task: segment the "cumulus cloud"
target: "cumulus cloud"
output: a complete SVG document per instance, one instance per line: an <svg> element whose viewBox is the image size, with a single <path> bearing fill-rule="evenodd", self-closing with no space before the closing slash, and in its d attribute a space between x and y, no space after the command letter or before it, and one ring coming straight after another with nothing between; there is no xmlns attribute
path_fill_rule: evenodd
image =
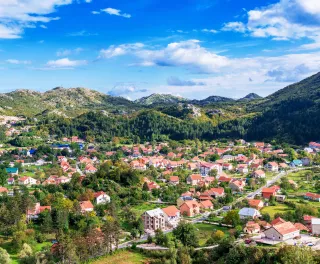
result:
<svg viewBox="0 0 320 264"><path fill-rule="evenodd" d="M134 65L139 65L142 67L149 67L162 66L182 68L189 72L210 74L209 77L193 79L190 81L181 80L176 77L170 77L167 81L166 93L172 89L181 89L178 91L185 95L190 92L196 93L202 91L206 94L213 92L218 83L220 88L216 92L228 92L237 94L241 97L243 93L254 92L265 95L293 82L300 80L318 72L320 64L320 52L299 53L277 56L263 56L235 58L218 55L210 49L204 47L200 41L194 40L176 42L170 43L165 47L129 44L125 44L117 46L112 46L107 49L100 52L100 58L108 59L119 56L128 56L133 57L136 61Z"/></svg>
<svg viewBox="0 0 320 264"><path fill-rule="evenodd" d="M15 65L21 64L28 65L26 64L31 64L31 61L25 60L10 59L6 60L7 63L12 64L17 64Z"/></svg>
<svg viewBox="0 0 320 264"><path fill-rule="evenodd" d="M113 15L122 17L127 18L131 18L131 14L126 13L122 13L121 10L113 8L109 8L111 7L103 9L102 9L99 11L93 11L90 13L97 15L97 14L101 14L102 12L106 13L110 15Z"/></svg>
<svg viewBox="0 0 320 264"><path fill-rule="evenodd" d="M112 45L107 49L104 49L100 50L100 53L99 58L110 58L119 56L127 54L141 49L145 46L143 43L134 43L132 44L123 44L118 46Z"/></svg>
<svg viewBox="0 0 320 264"><path fill-rule="evenodd" d="M295 82L300 80L301 76L302 76L309 73L310 71L310 69L304 64L300 64L289 71L284 68L280 67L276 69L268 71L267 75L270 77L267 81L270 81L270 79L274 80L272 81L283 82Z"/></svg>
<svg viewBox="0 0 320 264"><path fill-rule="evenodd" d="M191 80L182 80L179 78L175 76L172 76L167 79L167 84L170 86L203 86L206 84L203 82L199 82Z"/></svg>
<svg viewBox="0 0 320 264"><path fill-rule="evenodd" d="M281 0L277 3L247 11L247 21L244 23L239 21L226 23L221 30L228 31L234 31L249 34L254 37L264 38L269 37L275 40L284 40L308 38L316 44L313 43L302 46L302 49L315 49L320 47L318 43L320 36L320 2L317 0Z"/></svg>
<svg viewBox="0 0 320 264"><path fill-rule="evenodd" d="M228 22L230 23L225 23L222 29L220 30L227 31L234 31L244 33L246 30L246 26L241 22Z"/></svg>
<svg viewBox="0 0 320 264"><path fill-rule="evenodd" d="M137 88L135 83L126 83L120 82L122 83L117 83L112 89L108 91L108 94L114 96L125 96L126 98L130 95L136 93L144 93L148 91L147 89L143 89Z"/></svg>
<svg viewBox="0 0 320 264"><path fill-rule="evenodd" d="M51 60L47 62L46 67L53 69L72 69L76 67L86 65L87 63L87 61L85 60L71 60L68 58L64 58L56 60Z"/></svg>
<svg viewBox="0 0 320 264"><path fill-rule="evenodd" d="M60 19L56 16L48 16L55 12L57 7L72 4L74 0L40 0L42 1L34 0L9 0L7 1L0 1L0 38L7 39L11 39L20 38L25 28L34 27L38 23L47 23L53 20Z"/></svg>

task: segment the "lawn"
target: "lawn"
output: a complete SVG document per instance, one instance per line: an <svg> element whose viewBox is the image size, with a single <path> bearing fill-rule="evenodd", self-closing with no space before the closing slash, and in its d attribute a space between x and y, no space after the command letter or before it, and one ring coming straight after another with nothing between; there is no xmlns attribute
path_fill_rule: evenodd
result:
<svg viewBox="0 0 320 264"><path fill-rule="evenodd" d="M108 256L102 257L89 263L93 264L115 264L113 263L120 264L135 264L148 263L148 259L141 254L127 250L122 250L124 251L119 251L113 254Z"/></svg>
<svg viewBox="0 0 320 264"><path fill-rule="evenodd" d="M225 227L223 227L216 225L205 224L201 223L196 223L198 224L194 224L194 226L197 230L197 234L199 241L199 245L201 246L205 246L205 244L207 241L215 231L219 230L223 231L226 235L229 235L229 229Z"/></svg>
<svg viewBox="0 0 320 264"><path fill-rule="evenodd" d="M268 213L271 217L272 219L276 213L285 213L286 211L290 211L293 209L290 209L287 205L283 204L281 204L274 206L270 206L264 207L261 211L261 213Z"/></svg>
<svg viewBox="0 0 320 264"><path fill-rule="evenodd" d="M295 181L298 185L298 189L296 190L289 190L288 193L290 195L302 196L303 195L307 192L316 192L314 185L316 181L311 180L307 180L306 174L312 172L309 170L303 170L297 172L291 173L286 177L290 180L291 180Z"/></svg>
<svg viewBox="0 0 320 264"><path fill-rule="evenodd" d="M138 216L142 215L145 211L154 209L159 208L166 207L163 205L148 203L147 202L145 203L133 206L130 208L136 213L137 213Z"/></svg>

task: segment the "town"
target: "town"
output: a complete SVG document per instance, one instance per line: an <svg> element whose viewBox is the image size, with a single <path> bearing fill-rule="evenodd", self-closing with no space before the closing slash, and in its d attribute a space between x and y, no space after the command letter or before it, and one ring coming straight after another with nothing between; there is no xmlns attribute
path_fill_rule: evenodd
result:
<svg viewBox="0 0 320 264"><path fill-rule="evenodd" d="M277 247L284 245L299 247L306 246L313 250L320 250L320 144L314 141L299 149L295 149L286 144L281 145L271 142L247 142L243 139L206 142L197 140L157 142L147 142L143 144L123 144L120 138L114 137L111 142L103 145L88 142L74 135L34 147L16 147L3 144L1 150L0 192L1 208L1 233L5 235L0 242L0 246L8 250L12 259L23 260L40 258L47 254L54 259L68 258L72 252L82 261L102 256L117 249L136 248L140 250L169 250L171 236L179 237L178 231L189 226L194 230L194 240L187 245L202 249L214 247L225 238L233 237L236 243L242 242L247 247ZM74 230L75 236L66 235L67 230ZM74 244L68 253L63 249L70 247L71 240ZM91 249L84 251L85 246Z"/></svg>

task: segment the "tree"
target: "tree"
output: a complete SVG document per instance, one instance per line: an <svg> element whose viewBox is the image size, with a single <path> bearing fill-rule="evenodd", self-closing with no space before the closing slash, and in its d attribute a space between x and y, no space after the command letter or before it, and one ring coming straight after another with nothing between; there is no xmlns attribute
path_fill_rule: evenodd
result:
<svg viewBox="0 0 320 264"><path fill-rule="evenodd" d="M0 263L3 264L10 264L11 262L10 256L6 250L0 247Z"/></svg>
<svg viewBox="0 0 320 264"><path fill-rule="evenodd" d="M155 232L155 241L157 245L166 246L168 246L168 242L169 242L167 235L163 233L164 232L160 229L157 229Z"/></svg>
<svg viewBox="0 0 320 264"><path fill-rule="evenodd" d="M62 232L64 231L59 231L57 235L57 241L58 241L55 253L58 259L60 259L62 263L79 263L74 242L73 241L69 234Z"/></svg>
<svg viewBox="0 0 320 264"><path fill-rule="evenodd" d="M0 169L0 185L2 185L2 186L6 184L7 183L8 175L8 174L4 168Z"/></svg>
<svg viewBox="0 0 320 264"><path fill-rule="evenodd" d="M212 234L211 237L215 243L216 241L217 243L223 239L225 235L223 231L219 230L218 230Z"/></svg>
<svg viewBox="0 0 320 264"><path fill-rule="evenodd" d="M196 231L194 226L190 223L188 223L181 221L178 225L176 229L173 230L173 233L175 237L181 241L183 245L187 246L191 246L194 247L198 246L198 239L196 235Z"/></svg>
<svg viewBox="0 0 320 264"><path fill-rule="evenodd" d="M19 255L20 258L27 258L32 256L33 252L31 246L25 243L24 243L20 252Z"/></svg>
<svg viewBox="0 0 320 264"><path fill-rule="evenodd" d="M236 210L230 210L230 212L229 210L223 220L225 222L223 223L229 224L235 226L236 226L241 223L240 218L238 211Z"/></svg>
<svg viewBox="0 0 320 264"><path fill-rule="evenodd" d="M178 263L183 264L191 264L192 262L192 260L189 253L189 249L186 247L182 247L178 249L177 257Z"/></svg>
<svg viewBox="0 0 320 264"><path fill-rule="evenodd" d="M302 263L307 264L315 264L316 262L313 253L312 249L308 247L285 246L284 246L278 251L278 258L280 262L280 263L287 264L298 264Z"/></svg>

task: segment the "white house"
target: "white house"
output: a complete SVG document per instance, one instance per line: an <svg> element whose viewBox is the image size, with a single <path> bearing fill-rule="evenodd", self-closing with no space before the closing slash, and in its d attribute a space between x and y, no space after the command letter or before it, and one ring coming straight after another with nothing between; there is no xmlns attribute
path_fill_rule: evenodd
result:
<svg viewBox="0 0 320 264"><path fill-rule="evenodd" d="M257 210L253 208L243 207L245 208L242 208L239 212L240 219L255 219L261 216L260 212Z"/></svg>
<svg viewBox="0 0 320 264"><path fill-rule="evenodd" d="M299 236L300 234L300 230L295 227L291 222L286 222L275 225L274 225L266 230L264 232L265 237L274 241L285 241L289 239L292 239Z"/></svg>
<svg viewBox="0 0 320 264"><path fill-rule="evenodd" d="M312 234L315 235L320 235L320 218L312 218L311 221L311 226Z"/></svg>
<svg viewBox="0 0 320 264"><path fill-rule="evenodd" d="M106 192L100 191L98 193L97 191L94 195L96 203L97 204L102 204L109 203L110 201L110 196L105 193Z"/></svg>
<svg viewBox="0 0 320 264"><path fill-rule="evenodd" d="M171 227L175 228L178 224L180 221L180 210L179 210L174 206L170 206L162 209L166 216L165 215L166 222L169 227Z"/></svg>

